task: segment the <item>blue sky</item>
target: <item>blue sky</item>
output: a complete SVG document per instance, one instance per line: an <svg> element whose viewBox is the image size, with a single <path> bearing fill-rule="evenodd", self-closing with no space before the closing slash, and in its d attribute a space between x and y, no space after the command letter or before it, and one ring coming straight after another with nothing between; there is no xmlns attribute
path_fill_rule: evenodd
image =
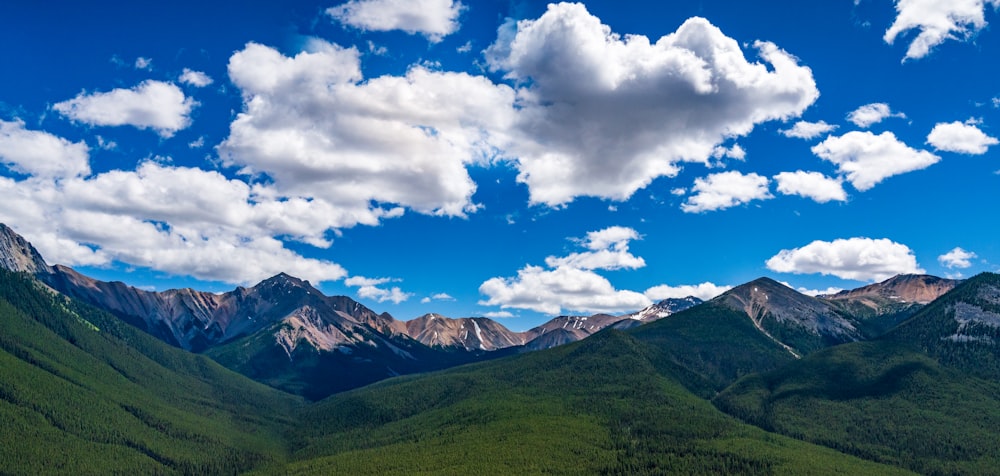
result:
<svg viewBox="0 0 1000 476"><path fill-rule="evenodd" d="M182 286L221 292L284 272L307 279L328 294L349 294L373 309L407 320L431 311L454 317L487 315L519 331L559 314L623 313L666 297L707 297L765 274L807 292L853 288L903 272L959 277L1000 269L1000 221L993 205L1000 202L1000 85L997 81L1000 35L995 30L1000 0L878 0L811 2L595 2L552 4L525 1L353 0L346 2L86 2L3 2L0 17L0 219L31 240L49 262L71 265L92 276L158 290Z"/></svg>

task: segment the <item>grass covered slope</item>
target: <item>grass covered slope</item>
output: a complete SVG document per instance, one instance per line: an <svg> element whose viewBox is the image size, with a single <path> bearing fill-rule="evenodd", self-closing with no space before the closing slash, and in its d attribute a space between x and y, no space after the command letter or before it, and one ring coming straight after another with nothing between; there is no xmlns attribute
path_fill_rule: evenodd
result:
<svg viewBox="0 0 1000 476"><path fill-rule="evenodd" d="M601 474L759 474L782 473L811 474L890 474L900 471L850 457L837 452L762 431L723 414L670 377L662 376L653 364L648 346L620 331L605 331L578 343L526 355L462 367L428 375L398 378L335 396L306 408L300 420L309 423L293 432L292 474Z"/></svg>
<svg viewBox="0 0 1000 476"><path fill-rule="evenodd" d="M227 370L208 359L173 348L105 313L48 291L32 278L0 269L0 457L0 472L14 474L61 474L162 473L213 474L281 466L287 453L281 434L300 400L259 384Z"/></svg>

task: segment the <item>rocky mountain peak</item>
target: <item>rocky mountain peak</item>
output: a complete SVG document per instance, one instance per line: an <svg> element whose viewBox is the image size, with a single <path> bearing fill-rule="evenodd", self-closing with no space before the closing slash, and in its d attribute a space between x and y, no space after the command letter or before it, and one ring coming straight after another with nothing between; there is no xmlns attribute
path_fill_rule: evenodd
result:
<svg viewBox="0 0 1000 476"><path fill-rule="evenodd" d="M0 223L0 268L18 272L28 272L34 274L48 272L49 268L40 254L28 241L4 224Z"/></svg>
<svg viewBox="0 0 1000 476"><path fill-rule="evenodd" d="M883 298L898 302L908 303L927 304L956 287L962 281L940 278L935 276L909 274L905 275L898 275L885 281L823 297L830 300L845 300L869 298Z"/></svg>

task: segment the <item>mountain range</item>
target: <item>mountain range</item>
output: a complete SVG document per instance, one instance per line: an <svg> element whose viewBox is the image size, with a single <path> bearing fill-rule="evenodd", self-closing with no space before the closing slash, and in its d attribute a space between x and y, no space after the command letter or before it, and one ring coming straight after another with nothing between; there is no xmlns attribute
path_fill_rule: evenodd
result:
<svg viewBox="0 0 1000 476"><path fill-rule="evenodd" d="M406 322L374 312L346 297L326 296L304 281L280 274L254 286L216 295L184 289L156 293L94 280L62 266L49 267L28 242L0 224L0 469L11 474L117 473L396 474L431 473L690 474L997 474L1000 456L1000 275L986 273L961 281L911 274L828 296L809 297L767 277L751 281L703 303L693 299L669 301L626 315L563 316L520 334L484 318L449 319L432 313Z"/></svg>
<svg viewBox="0 0 1000 476"><path fill-rule="evenodd" d="M283 273L248 288L240 287L222 294L186 289L174 289L158 292L139 289L121 282L106 282L93 279L63 265L49 266L31 244L4 224L0 224L0 265L6 269L31 273L52 289L104 309L166 343L194 352L207 354L224 365L256 380L315 399L396 375L428 371L528 350L538 350L577 341L614 324L624 327L655 320L700 303L697 298L669 299L629 315L562 316L524 332L515 332L490 319L481 317L456 319L430 314L403 322L386 313L379 314L346 296L326 296L309 283Z"/></svg>

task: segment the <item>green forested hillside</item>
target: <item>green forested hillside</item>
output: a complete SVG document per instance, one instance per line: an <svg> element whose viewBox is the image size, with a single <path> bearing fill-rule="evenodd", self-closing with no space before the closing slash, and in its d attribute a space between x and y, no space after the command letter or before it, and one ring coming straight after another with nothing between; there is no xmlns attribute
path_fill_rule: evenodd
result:
<svg viewBox="0 0 1000 476"><path fill-rule="evenodd" d="M293 460L288 469L294 474L835 474L889 474L900 471L846 456L835 451L767 433L726 416L668 376L661 375L651 361L649 347L620 331L606 331L576 344L487 363L466 366L434 374L399 378L332 397L305 409L300 421L311 423L293 432Z"/></svg>
<svg viewBox="0 0 1000 476"><path fill-rule="evenodd" d="M763 428L842 450L847 453L932 474L1000 474L1000 370L1000 349L996 347L1000 310L1000 275L982 274L966 281L879 339L839 346L821 351L772 372L745 377L714 400L719 408Z"/></svg>
<svg viewBox="0 0 1000 476"><path fill-rule="evenodd" d="M575 344L437 372L392 379L311 403L256 383L207 359L166 345L110 315L47 290L33 278L0 270L0 473L21 474L576 474L820 474L983 473L1000 466L995 442L1000 436L1000 385L929 357L920 345L904 341L910 334L898 332L878 341L833 347L797 361L739 314L708 305L631 331L608 330ZM711 402L706 399L739 378Z"/></svg>
<svg viewBox="0 0 1000 476"><path fill-rule="evenodd" d="M691 390L701 396L709 398L743 376L758 372L773 370L795 359L788 351L757 330L747 316L726 307L709 302L700 305L646 325L634 329L629 332L649 348L651 360L661 372L674 375Z"/></svg>
<svg viewBox="0 0 1000 476"><path fill-rule="evenodd" d="M246 379L205 358L172 348L107 314L45 290L32 278L0 269L0 431L0 474L170 474L216 474L282 466L286 452L281 434L300 400Z"/></svg>
<svg viewBox="0 0 1000 476"><path fill-rule="evenodd" d="M759 427L837 449L849 454L906 468L926 474L997 474L1000 462L1000 384L972 377L942 365L911 347L881 341L849 344L821 351L777 371L744 378L714 400L719 408Z"/></svg>

